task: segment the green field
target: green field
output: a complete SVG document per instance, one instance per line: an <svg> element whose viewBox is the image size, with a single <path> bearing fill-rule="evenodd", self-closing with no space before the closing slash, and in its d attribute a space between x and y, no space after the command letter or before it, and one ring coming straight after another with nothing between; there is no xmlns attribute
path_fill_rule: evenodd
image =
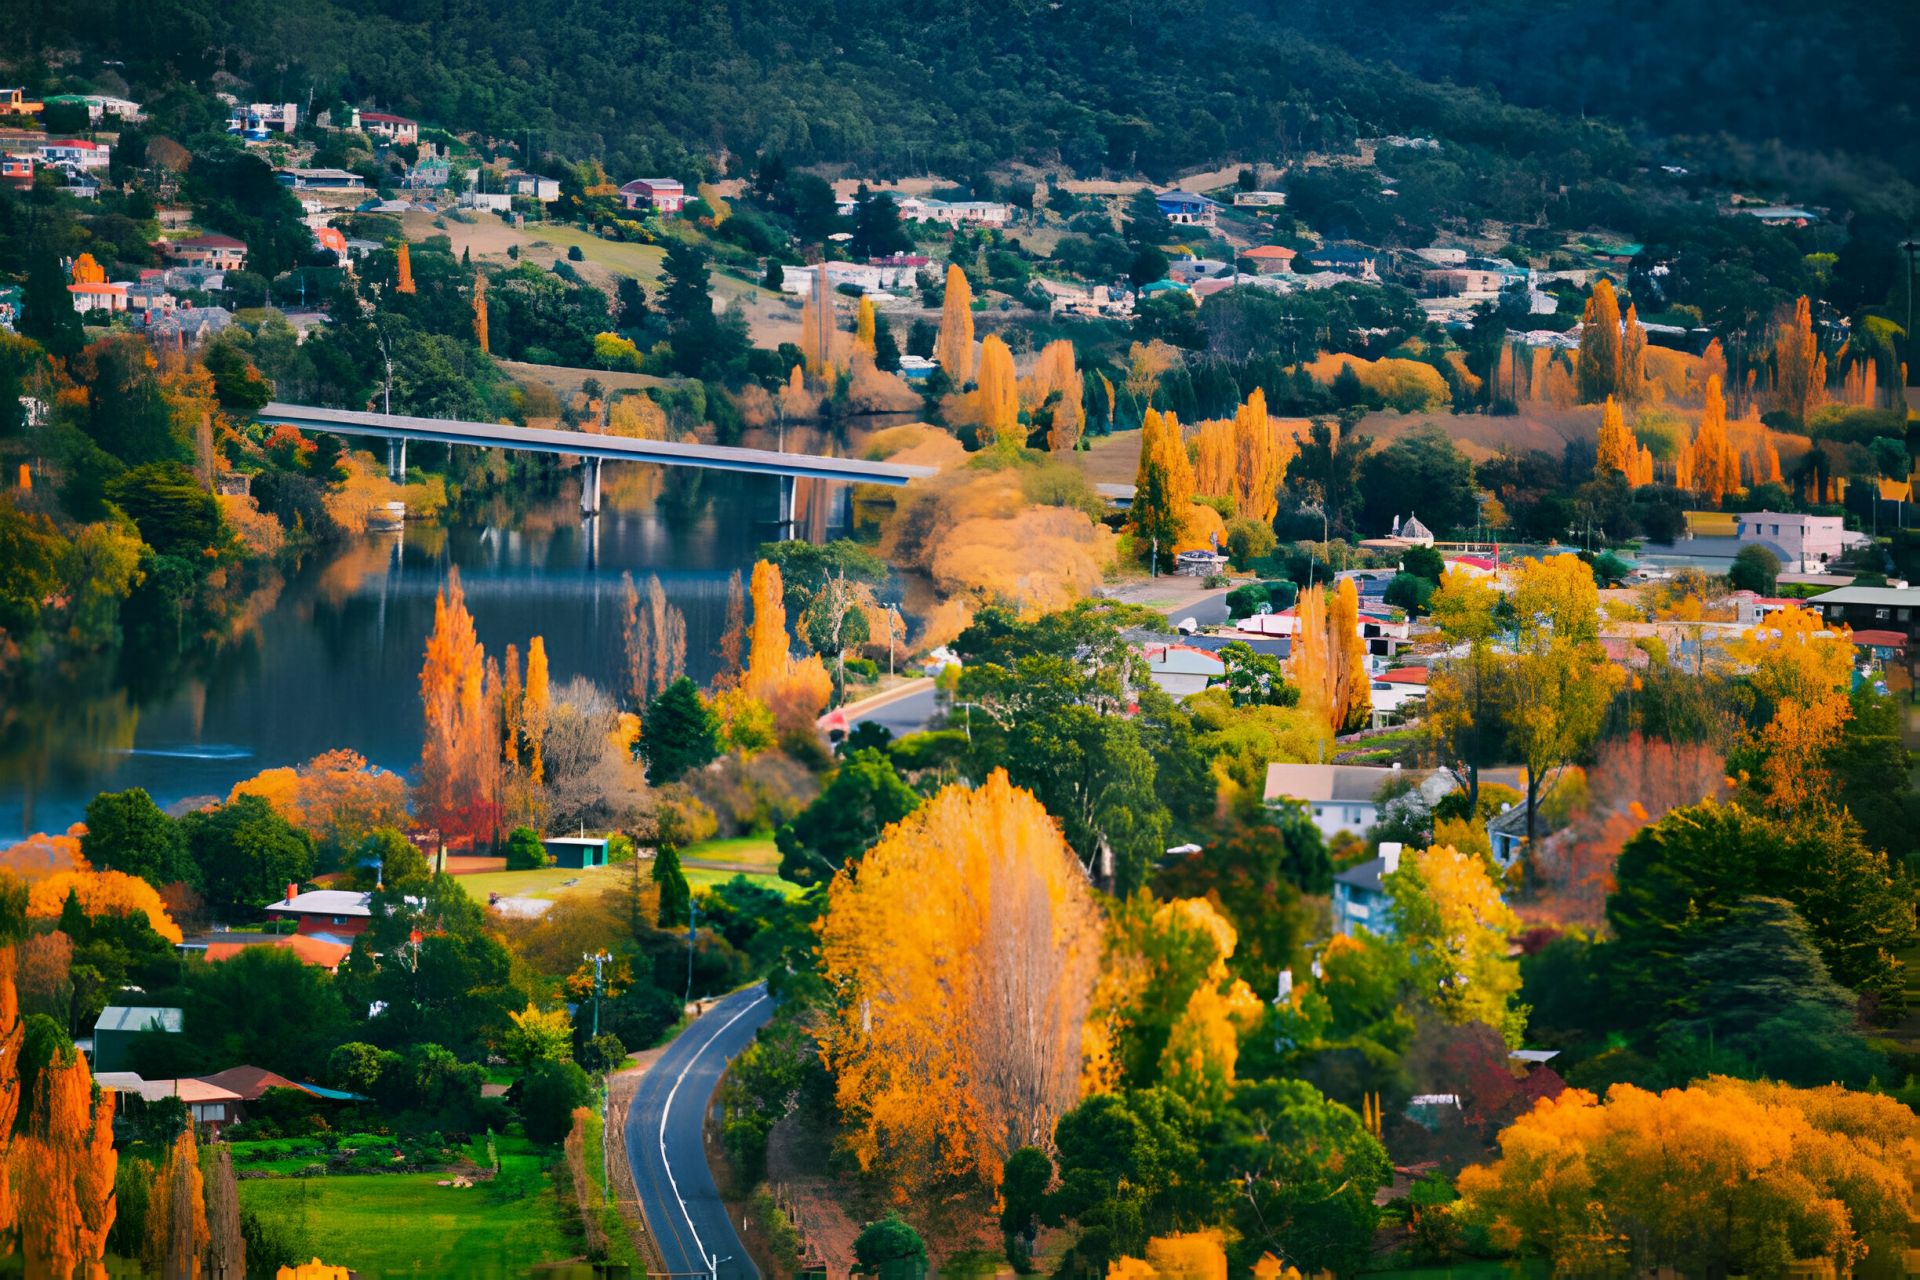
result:
<svg viewBox="0 0 1920 1280"><path fill-rule="evenodd" d="M435 1185L447 1175L437 1173L246 1179L238 1183L242 1207L265 1217L303 1246L306 1254L370 1277L432 1276L521 1277L532 1265L575 1257L580 1245L562 1230L560 1207L545 1156L522 1138L496 1138L502 1169L496 1178L465 1190Z"/></svg>
<svg viewBox="0 0 1920 1280"><path fill-rule="evenodd" d="M772 837L750 836L730 839L714 839L690 846L681 853L682 866L711 862L752 866L770 872L776 871L781 858Z"/></svg>
<svg viewBox="0 0 1920 1280"><path fill-rule="evenodd" d="M485 904L490 895L555 899L574 893L596 892L611 887L624 887L633 873L631 866L623 865L582 869L551 867L522 871L484 872L456 877L472 899ZM792 899L804 891L802 887L779 878L774 872L780 857L770 838L748 837L736 839L714 840L691 846L682 854L683 869L692 887L711 887L742 873L733 869L704 865L713 862L766 868L746 875ZM648 876L650 868L642 865L641 876Z"/></svg>

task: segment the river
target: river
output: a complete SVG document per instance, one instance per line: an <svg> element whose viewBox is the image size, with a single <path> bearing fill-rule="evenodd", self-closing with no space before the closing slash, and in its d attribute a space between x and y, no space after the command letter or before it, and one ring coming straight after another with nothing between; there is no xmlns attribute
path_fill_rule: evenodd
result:
<svg viewBox="0 0 1920 1280"><path fill-rule="evenodd" d="M457 565L479 637L492 656L544 635L554 685L581 674L613 690L624 683L622 574L659 575L669 600L687 616L687 673L702 682L715 672L731 573L750 570L758 544L779 537L780 480L722 472L608 463L599 519L581 520L577 473L565 473L549 495L501 497L440 523L410 523L404 532L362 535L310 554L245 603L237 633L197 662L191 674L148 690L121 686L79 695L63 680L44 680L0 741L0 837L66 829L98 791L143 787L164 807L195 797L224 796L235 782L269 767L298 764L329 748L350 747L381 767L404 772L418 760L422 734L418 676L437 593ZM848 486L801 482L795 497L796 535L820 539L846 530Z"/></svg>

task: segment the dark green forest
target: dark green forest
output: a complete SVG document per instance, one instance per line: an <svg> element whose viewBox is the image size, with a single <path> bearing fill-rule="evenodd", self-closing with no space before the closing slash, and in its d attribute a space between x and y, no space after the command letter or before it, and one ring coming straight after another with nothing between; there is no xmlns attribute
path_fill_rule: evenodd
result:
<svg viewBox="0 0 1920 1280"><path fill-rule="evenodd" d="M1694 138L1722 163L1805 182L1840 151L1873 158L1906 175L1919 171L1920 7L1901 0L1712 0L1683 4L1617 0L980 0L609 0L318 0L291 6L260 0L0 0L0 55L50 84L69 54L120 62L136 92L231 72L267 98L376 104L454 128L474 129L576 160L599 157L613 173L710 171L714 155L778 152L797 162L845 163L882 175L930 170L963 177L1013 159L1062 163L1080 173L1141 172L1161 180L1189 167L1231 161L1279 161L1373 132L1423 133L1530 154L1574 156L1573 181L1623 165L1629 140Z"/></svg>

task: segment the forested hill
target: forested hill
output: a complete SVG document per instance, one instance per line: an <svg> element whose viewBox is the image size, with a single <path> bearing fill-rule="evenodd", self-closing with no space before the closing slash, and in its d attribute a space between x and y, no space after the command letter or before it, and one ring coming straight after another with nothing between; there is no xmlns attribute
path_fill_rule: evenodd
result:
<svg viewBox="0 0 1920 1280"><path fill-rule="evenodd" d="M719 151L777 150L798 161L848 162L869 171L971 173L1009 159L1059 160L1081 172L1140 171L1161 179L1190 166L1286 156L1361 132L1426 133L1520 149L1564 150L1583 115L1679 135L1726 133L1748 142L1877 153L1913 173L1920 146L1914 103L1920 7L1907 0L1692 0L891 0L179 0L0 0L0 48L28 79L33 56L57 63L68 53L124 61L131 88L151 94L169 82L233 72L262 97L371 102L437 123L519 137L532 128L536 147L579 158L599 154L613 171L690 170ZM1607 146L1583 129L1577 151Z"/></svg>

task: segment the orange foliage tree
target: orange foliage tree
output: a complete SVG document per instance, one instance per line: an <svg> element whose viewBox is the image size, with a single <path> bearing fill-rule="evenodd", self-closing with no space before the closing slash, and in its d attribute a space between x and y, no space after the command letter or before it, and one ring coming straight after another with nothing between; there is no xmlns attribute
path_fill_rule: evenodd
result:
<svg viewBox="0 0 1920 1280"><path fill-rule="evenodd" d="M1172 414L1148 408L1143 421L1134 500L1129 512L1137 541L1157 546L1160 555L1167 557L1189 546L1195 480L1179 424Z"/></svg>
<svg viewBox="0 0 1920 1280"><path fill-rule="evenodd" d="M60 872L30 884L26 916L31 919L58 919L70 894L76 898L83 912L89 917L143 915L156 933L176 945L183 940L182 932L169 915L158 891L141 878L116 871L94 871L89 869Z"/></svg>
<svg viewBox="0 0 1920 1280"><path fill-rule="evenodd" d="M434 624L428 638L420 680L425 716L425 736L415 794L415 810L422 823L436 827L446 836L478 837L492 832L496 776L496 738L485 690L485 655L465 605L458 570L450 570L447 586L436 596Z"/></svg>
<svg viewBox="0 0 1920 1280"><path fill-rule="evenodd" d="M396 250L396 277L395 292L402 294L414 294L416 289L411 270L409 243L402 239Z"/></svg>
<svg viewBox="0 0 1920 1280"><path fill-rule="evenodd" d="M269 769L234 785L228 796L229 804L244 795L256 795L267 801L283 818L335 849L353 849L375 828L406 825L406 787L403 779L395 773L373 768L363 756L349 749L338 749L320 754L297 768Z"/></svg>
<svg viewBox="0 0 1920 1280"><path fill-rule="evenodd" d="M821 962L836 1001L822 1056L833 1075L848 1147L864 1169L883 1169L903 1195L941 1177L971 1177L993 1187L1006 1156L1020 1146L1048 1144L1058 1118L1080 1097L1081 1037L1100 960L1099 913L1083 868L1040 803L996 769L979 789L950 786L889 830L860 863L835 877L820 932Z"/></svg>
<svg viewBox="0 0 1920 1280"><path fill-rule="evenodd" d="M1018 382L1010 349L998 335L990 334L981 343L975 410L979 439L984 448L1006 440L1018 444L1024 443L1019 424Z"/></svg>
<svg viewBox="0 0 1920 1280"><path fill-rule="evenodd" d="M1823 761L1838 743L1853 710L1849 698L1854 650L1846 626L1833 627L1812 609L1791 607L1771 613L1729 648L1729 659L1747 674L1748 681L1760 698L1769 718L1748 740L1762 757L1755 782L1772 806L1794 811L1825 796L1828 774Z"/></svg>
<svg viewBox="0 0 1920 1280"><path fill-rule="evenodd" d="M1728 439L1725 401L1719 379L1710 377L1706 385L1705 402L1698 430L1690 448L1683 451L1677 482L1679 487L1697 492L1716 505L1729 493L1740 488L1739 457Z"/></svg>
<svg viewBox="0 0 1920 1280"><path fill-rule="evenodd" d="M74 259L71 270L71 279L74 284L106 284L106 274L104 270L91 254L83 252Z"/></svg>
<svg viewBox="0 0 1920 1280"><path fill-rule="evenodd" d="M484 354L490 352L489 337L489 316L487 298L487 282L484 274L476 272L473 294L473 329L477 343Z"/></svg>
<svg viewBox="0 0 1920 1280"><path fill-rule="evenodd" d="M112 1143L113 1093L96 1091L86 1059L71 1044L57 1049L38 1075L23 1129L14 1136L10 1156L20 1242L27 1276L69 1277L77 1270L88 1276L103 1276L107 1236L117 1210L113 1192L118 1159Z"/></svg>
<svg viewBox="0 0 1920 1280"><path fill-rule="evenodd" d="M769 707L782 734L805 731L825 708L832 693L832 677L817 654L794 660L787 630L783 580L778 565L761 560L754 565L750 587L753 615L748 641L748 663L740 685L744 693Z"/></svg>
<svg viewBox="0 0 1920 1280"><path fill-rule="evenodd" d="M198 1276L201 1259L212 1237L206 1218L204 1189L194 1125L188 1125L176 1138L155 1178L147 1209L147 1238L143 1257L149 1269L188 1280Z"/></svg>
<svg viewBox="0 0 1920 1280"><path fill-rule="evenodd" d="M13 1134L21 1100L20 1052L24 1039L24 1025L14 980L16 950L10 945L0 949L0 1136ZM18 1218L18 1203L11 1171L11 1160L0 1154L0 1258L11 1252L12 1232ZM7 891L9 878L0 873L0 892Z"/></svg>
<svg viewBox="0 0 1920 1280"><path fill-rule="evenodd" d="M529 775L535 786L544 783L544 744L551 711L551 686L548 661L543 636L534 636L529 643L520 721L526 745Z"/></svg>
<svg viewBox="0 0 1920 1280"><path fill-rule="evenodd" d="M1367 664L1364 640L1360 633L1358 592L1355 580L1347 577L1338 583L1327 612L1328 646L1330 656L1330 725L1337 732L1358 728L1364 724L1371 712L1371 679Z"/></svg>
<svg viewBox="0 0 1920 1280"><path fill-rule="evenodd" d="M1578 395L1581 402L1596 402L1621 391L1623 357L1620 314L1617 296L1611 282L1603 277L1595 283L1584 310L1577 360Z"/></svg>
<svg viewBox="0 0 1920 1280"><path fill-rule="evenodd" d="M629 698L636 707L644 707L648 700L684 674L686 650L686 621L682 611L668 602L659 575L649 575L644 609L630 572L623 575L624 614L623 619L623 645L626 658Z"/></svg>
<svg viewBox="0 0 1920 1280"><path fill-rule="evenodd" d="M964 272L957 264L949 264L946 278L942 319L935 347L935 360L946 373L956 390L963 388L974 377L974 324L971 308L972 295L970 285Z"/></svg>
<svg viewBox="0 0 1920 1280"><path fill-rule="evenodd" d="M1042 350L1029 377L1020 383L1020 403L1036 421L1044 417L1048 423L1048 448L1054 452L1072 452L1083 434L1085 421L1084 386L1076 365L1074 349L1070 340L1060 339L1049 343Z"/></svg>
<svg viewBox="0 0 1920 1280"><path fill-rule="evenodd" d="M1805 424L1812 411L1826 402L1826 357L1820 352L1817 339L1812 329L1809 299L1803 295L1796 301L1792 318L1781 322L1776 328L1774 343L1774 397L1778 406L1797 423Z"/></svg>
<svg viewBox="0 0 1920 1280"><path fill-rule="evenodd" d="M1640 323L1635 305L1629 304L1622 321L1620 381L1617 394L1625 403L1639 403L1647 394L1646 372L1647 337L1645 328Z"/></svg>

